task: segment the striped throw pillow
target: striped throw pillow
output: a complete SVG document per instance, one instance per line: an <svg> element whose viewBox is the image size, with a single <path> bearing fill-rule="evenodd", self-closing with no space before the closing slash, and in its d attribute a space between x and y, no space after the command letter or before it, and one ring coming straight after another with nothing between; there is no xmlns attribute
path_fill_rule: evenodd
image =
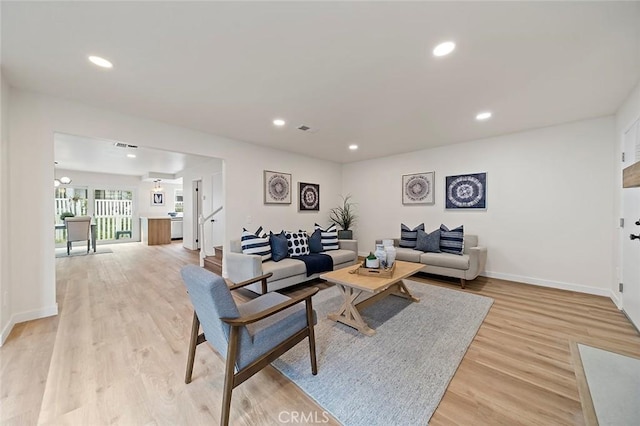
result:
<svg viewBox="0 0 640 426"><path fill-rule="evenodd" d="M263 233L263 228L260 226L255 233L252 233L243 228L241 239L241 246L243 254L258 255L262 257L262 262L266 261L271 259L271 250L269 236Z"/></svg>
<svg viewBox="0 0 640 426"><path fill-rule="evenodd" d="M418 229L424 231L425 227L424 226L424 222L413 229L411 229L404 224L401 224L401 234L399 243L399 247L416 249Z"/></svg>
<svg viewBox="0 0 640 426"><path fill-rule="evenodd" d="M315 230L320 230L321 234L321 241L324 251L335 250L339 250L338 234L336 224L331 225L324 230L319 224L315 223Z"/></svg>
<svg viewBox="0 0 640 426"><path fill-rule="evenodd" d="M441 224L440 229L440 249L442 252L454 254L459 255L463 255L464 244L464 237L463 224L457 228L450 230L443 224Z"/></svg>

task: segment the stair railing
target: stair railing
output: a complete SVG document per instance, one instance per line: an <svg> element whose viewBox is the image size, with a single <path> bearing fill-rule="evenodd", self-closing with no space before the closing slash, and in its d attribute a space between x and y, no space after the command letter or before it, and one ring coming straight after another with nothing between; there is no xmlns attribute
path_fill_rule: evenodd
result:
<svg viewBox="0 0 640 426"><path fill-rule="evenodd" d="M201 242L200 247L200 267L204 267L204 261L206 256L205 249L206 245L205 244L204 223L209 220L215 215L220 212L223 208L221 205L220 207L207 216L205 218L201 213L198 219L200 234L200 238ZM214 255L215 253L215 247L214 249Z"/></svg>

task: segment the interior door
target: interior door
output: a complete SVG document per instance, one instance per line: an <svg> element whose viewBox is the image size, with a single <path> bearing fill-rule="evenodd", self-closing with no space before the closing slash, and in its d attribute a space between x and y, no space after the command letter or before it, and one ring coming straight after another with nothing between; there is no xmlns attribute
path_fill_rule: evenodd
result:
<svg viewBox="0 0 640 426"><path fill-rule="evenodd" d="M622 255L623 259L622 270L622 280L624 287L622 295L623 309L627 315L638 329L640 329L640 238L631 239L631 235L640 236L640 188L622 188L624 226L622 230ZM640 155L636 155L640 144L640 119L624 134L624 142L625 162L622 167L627 167L640 160Z"/></svg>

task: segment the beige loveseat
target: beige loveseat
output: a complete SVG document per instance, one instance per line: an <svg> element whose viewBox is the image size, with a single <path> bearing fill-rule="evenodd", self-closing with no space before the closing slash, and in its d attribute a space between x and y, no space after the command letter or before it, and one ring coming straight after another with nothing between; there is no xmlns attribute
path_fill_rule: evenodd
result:
<svg viewBox="0 0 640 426"><path fill-rule="evenodd" d="M459 255L447 253L438 253L424 252L413 249L399 247L399 239L394 239L394 245L397 251L396 258L397 260L420 263L425 265L421 271L422 272L456 278L460 279L461 287L465 288L466 280L473 280L483 271L486 263L487 253L487 248L478 246L478 237L475 235L464 235L464 247L463 254ZM382 240L377 240L377 244L382 243Z"/></svg>
<svg viewBox="0 0 640 426"><path fill-rule="evenodd" d="M238 283L265 274L274 273L267 281L267 291L274 291L317 278L321 274L314 274L307 276L305 263L294 258L286 258L276 262L272 260L262 262L261 256L257 255L242 254L241 240L231 240L229 253L225 253L227 277L233 282ZM355 264L358 250L357 240L338 240L340 249L326 251L321 253L331 256L333 260L334 270L339 269ZM244 287L261 295L262 291L259 283Z"/></svg>

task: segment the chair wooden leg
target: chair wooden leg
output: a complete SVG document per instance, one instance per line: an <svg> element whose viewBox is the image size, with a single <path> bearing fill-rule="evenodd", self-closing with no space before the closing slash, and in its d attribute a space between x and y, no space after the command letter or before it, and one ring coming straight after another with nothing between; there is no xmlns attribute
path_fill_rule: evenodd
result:
<svg viewBox="0 0 640 426"><path fill-rule="evenodd" d="M309 337L308 335L309 343L310 354L312 373L313 375L317 375L317 364L315 342L314 328L313 317L313 311L312 306L310 299L306 302L307 324L309 331Z"/></svg>
<svg viewBox="0 0 640 426"><path fill-rule="evenodd" d="M231 326L226 362L224 385L224 389L222 405L221 426L227 426L229 423L231 399L234 386L235 362L237 355L237 351L239 335L239 327Z"/></svg>
<svg viewBox="0 0 640 426"><path fill-rule="evenodd" d="M191 382L194 363L200 323L199 319L194 311L192 326L191 336L190 340L187 366L185 376L185 383L188 384Z"/></svg>
<svg viewBox="0 0 640 426"><path fill-rule="evenodd" d="M466 281L466 279L462 278L460 280L461 284L461 288L464 289L465 289Z"/></svg>

